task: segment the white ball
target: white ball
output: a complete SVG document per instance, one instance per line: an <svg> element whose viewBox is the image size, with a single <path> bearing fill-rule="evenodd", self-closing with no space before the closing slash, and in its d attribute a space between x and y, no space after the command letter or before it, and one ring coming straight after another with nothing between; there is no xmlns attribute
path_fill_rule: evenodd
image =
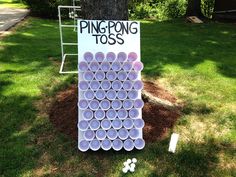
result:
<svg viewBox="0 0 236 177"><path fill-rule="evenodd" d="M127 166L128 165L127 161L122 164L125 166Z"/></svg>
<svg viewBox="0 0 236 177"><path fill-rule="evenodd" d="M134 157L132 160L133 163L136 163L137 161L136 157L135 159Z"/></svg>
<svg viewBox="0 0 236 177"><path fill-rule="evenodd" d="M130 165L130 169L133 168L135 168L136 165L133 163Z"/></svg>
<svg viewBox="0 0 236 177"><path fill-rule="evenodd" d="M129 172L134 172L136 170L133 168L128 169L131 171Z"/></svg>
<svg viewBox="0 0 236 177"><path fill-rule="evenodd" d="M124 168L122 169L123 173L127 173L128 171L128 169L126 168Z"/></svg>
<svg viewBox="0 0 236 177"><path fill-rule="evenodd" d="M132 162L131 159L128 159L127 162L129 164Z"/></svg>

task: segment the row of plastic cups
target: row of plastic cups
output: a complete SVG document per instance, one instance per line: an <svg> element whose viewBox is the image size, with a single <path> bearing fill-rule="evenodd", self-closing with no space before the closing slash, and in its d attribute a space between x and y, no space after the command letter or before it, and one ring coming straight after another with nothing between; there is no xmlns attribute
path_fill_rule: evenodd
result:
<svg viewBox="0 0 236 177"><path fill-rule="evenodd" d="M123 52L119 52L116 56L116 54L112 52L108 52L106 55L102 52L97 52L94 57L94 54L90 52L85 52L83 56L85 61L90 62L95 59L97 62L101 62L105 60L109 62L112 62L116 60L122 62L127 61L125 60L132 62L137 60L138 56L135 52L130 52L127 56L127 54Z"/></svg>
<svg viewBox="0 0 236 177"><path fill-rule="evenodd" d="M122 128L123 127L126 129L130 129L135 128L139 129L144 127L144 123L143 119L138 118L136 119L132 119L128 118L124 120L123 121L119 119L114 119L113 121L107 120L109 119L104 119L100 122L99 120L94 119L90 121L84 120L79 121L78 126L79 130L84 131L88 130L89 128L92 130L97 130L101 128L104 130L107 130L111 128L111 127L117 130Z"/></svg>
<svg viewBox="0 0 236 177"><path fill-rule="evenodd" d="M101 70L106 72L110 70L117 71L123 70L125 71L129 71L133 70L137 72L142 71L144 66L143 67L143 63L138 61L132 63L130 62L123 62L123 63L116 61L112 63L106 62L98 63L100 62L94 61L90 62L89 64L85 61L81 61L78 66L79 70L79 71L84 72L89 70L92 71L96 71Z"/></svg>
<svg viewBox="0 0 236 177"><path fill-rule="evenodd" d="M130 151L134 149L135 148L139 150L143 149L145 145L145 141L141 138L137 138L139 139L135 139L134 141L130 139L125 139L127 140L123 141L119 139L115 139L112 141L108 139L103 139L105 140L100 141L96 139L95 139L91 141L90 142L85 140L81 140L79 143L79 149L83 152L84 152L90 149L94 151L96 151L101 148L106 151L111 149L112 148L116 151L118 151L122 149L123 148L128 151Z"/></svg>
<svg viewBox="0 0 236 177"><path fill-rule="evenodd" d="M94 81L94 80L89 82L85 81L80 81L79 84L79 89L82 91L87 91L89 89L94 91L99 90L108 90L112 89L116 91L122 90L128 90L128 91L133 89L136 90L142 90L144 86L142 81L138 80L134 81L129 81L127 80L123 82L116 80L111 82L107 80L104 80L100 82L98 81ZM115 92L114 93L115 95Z"/></svg>

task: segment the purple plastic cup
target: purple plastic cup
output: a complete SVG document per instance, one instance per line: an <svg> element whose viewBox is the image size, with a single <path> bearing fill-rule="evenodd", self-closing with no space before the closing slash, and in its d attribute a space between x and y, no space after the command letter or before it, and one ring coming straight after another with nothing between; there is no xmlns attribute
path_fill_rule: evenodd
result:
<svg viewBox="0 0 236 177"><path fill-rule="evenodd" d="M87 62L83 61L82 60L79 64L79 70L83 72L88 70L88 66Z"/></svg>
<svg viewBox="0 0 236 177"><path fill-rule="evenodd" d="M79 108L83 110L87 109L89 104L87 100L83 99L82 98L79 102Z"/></svg>
<svg viewBox="0 0 236 177"><path fill-rule="evenodd" d="M127 79L127 73L125 71L121 71L117 74L119 75L117 76L119 80L123 81Z"/></svg>
<svg viewBox="0 0 236 177"><path fill-rule="evenodd" d="M100 87L100 83L97 81L94 80L90 82L90 88L93 90L98 90Z"/></svg>
<svg viewBox="0 0 236 177"><path fill-rule="evenodd" d="M110 107L110 101L105 99L101 101L100 104L101 109L106 110L108 110Z"/></svg>
<svg viewBox="0 0 236 177"><path fill-rule="evenodd" d="M95 74L95 79L99 81L101 81L105 79L105 73L104 72L99 70L99 72L98 70Z"/></svg>
<svg viewBox="0 0 236 177"><path fill-rule="evenodd" d="M95 111L94 115L97 120L102 120L105 116L105 111L101 110L96 110L98 111Z"/></svg>
<svg viewBox="0 0 236 177"><path fill-rule="evenodd" d="M136 119L133 119L133 123L136 128L143 128L145 123L144 124L144 120L140 118Z"/></svg>
<svg viewBox="0 0 236 177"><path fill-rule="evenodd" d="M110 149L111 149L112 145L111 141L108 139L106 139L102 141L101 145L102 149L106 151Z"/></svg>
<svg viewBox="0 0 236 177"><path fill-rule="evenodd" d="M101 90L98 90L96 91L95 96L98 100L102 100L105 99L106 96L105 91L100 89Z"/></svg>
<svg viewBox="0 0 236 177"><path fill-rule="evenodd" d="M95 100L92 100L91 102L90 100L89 107L91 110L97 110L99 107L99 101Z"/></svg>
<svg viewBox="0 0 236 177"><path fill-rule="evenodd" d="M94 131L90 130L86 130L84 133L84 139L88 141L90 141L94 139L95 135Z"/></svg>
<svg viewBox="0 0 236 177"><path fill-rule="evenodd" d="M112 63L111 68L113 71L120 71L122 66L121 67L121 63L116 61Z"/></svg>
<svg viewBox="0 0 236 177"><path fill-rule="evenodd" d="M87 100L91 100L94 99L94 92L91 90L87 90L86 92L85 90L84 96Z"/></svg>
<svg viewBox="0 0 236 177"><path fill-rule="evenodd" d="M134 52L130 52L128 55L128 61L132 62L136 61L138 57L136 53Z"/></svg>
<svg viewBox="0 0 236 177"><path fill-rule="evenodd" d="M101 88L104 90L109 90L111 87L111 82L107 80L103 80L101 83Z"/></svg>
<svg viewBox="0 0 236 177"><path fill-rule="evenodd" d="M131 109L133 106L133 101L129 100L124 100L123 103L123 108L127 110Z"/></svg>
<svg viewBox="0 0 236 177"><path fill-rule="evenodd" d="M123 123L123 127L127 129L131 129L133 127L133 123L132 119L128 118L124 120Z"/></svg>
<svg viewBox="0 0 236 177"><path fill-rule="evenodd" d="M86 81L80 81L79 84L79 89L81 89L83 91L87 90L89 86L88 82Z"/></svg>
<svg viewBox="0 0 236 177"><path fill-rule="evenodd" d="M138 109L143 108L144 104L143 100L141 99L136 99L134 102L134 107Z"/></svg>
<svg viewBox="0 0 236 177"><path fill-rule="evenodd" d="M122 121L120 119L116 119L112 121L112 126L114 129L118 129L122 128Z"/></svg>
<svg viewBox="0 0 236 177"><path fill-rule="evenodd" d="M83 152L87 151L89 148L89 142L85 140L81 140L79 143L79 150Z"/></svg>
<svg viewBox="0 0 236 177"><path fill-rule="evenodd" d="M124 62L127 58L127 57L126 53L122 52L118 53L117 57L117 61L122 62Z"/></svg>
<svg viewBox="0 0 236 177"><path fill-rule="evenodd" d="M93 117L93 111L92 111L88 109L86 109L85 111L84 109L83 116L85 120L91 120Z"/></svg>
<svg viewBox="0 0 236 177"><path fill-rule="evenodd" d="M138 92L135 90L130 90L128 93L128 98L132 100L133 100L137 99L138 95Z"/></svg>
<svg viewBox="0 0 236 177"><path fill-rule="evenodd" d="M105 57L103 53L102 52L98 52L95 54L95 58L98 62L102 62L103 61Z"/></svg>
<svg viewBox="0 0 236 177"><path fill-rule="evenodd" d="M94 76L93 72L89 71L85 71L87 72L84 72L83 76L84 80L89 81L93 80Z"/></svg>
<svg viewBox="0 0 236 177"><path fill-rule="evenodd" d="M119 119L124 119L128 117L128 112L124 109L119 109L117 114Z"/></svg>
<svg viewBox="0 0 236 177"><path fill-rule="evenodd" d="M134 142L130 139L126 139L124 142L124 149L127 151L131 151L134 147Z"/></svg>
<svg viewBox="0 0 236 177"><path fill-rule="evenodd" d="M138 129L134 128L133 128L129 130L129 135L131 139L137 139L139 137L139 133Z"/></svg>
<svg viewBox="0 0 236 177"><path fill-rule="evenodd" d="M107 99L111 100L115 100L116 96L116 91L112 90L110 90L106 92L106 95Z"/></svg>
<svg viewBox="0 0 236 177"><path fill-rule="evenodd" d="M124 90L128 90L132 89L132 84L133 86L132 81L127 80L123 82L123 88Z"/></svg>
<svg viewBox="0 0 236 177"><path fill-rule="evenodd" d="M130 62L124 62L123 65L123 67L122 67L124 71L130 71L132 68L132 63Z"/></svg>
<svg viewBox="0 0 236 177"><path fill-rule="evenodd" d="M116 90L120 90L122 87L122 83L120 81L116 80L112 82L112 89Z"/></svg>
<svg viewBox="0 0 236 177"><path fill-rule="evenodd" d="M117 138L118 134L116 130L112 128L108 130L107 133L107 137L111 140L113 140Z"/></svg>
<svg viewBox="0 0 236 177"><path fill-rule="evenodd" d="M95 71L99 70L99 63L95 61L92 61L89 66L89 67L91 71Z"/></svg>
<svg viewBox="0 0 236 177"><path fill-rule="evenodd" d="M116 78L117 77L116 72L112 71L108 71L106 74L106 78L111 81L114 81Z"/></svg>
<svg viewBox="0 0 236 177"><path fill-rule="evenodd" d="M133 65L133 69L137 72L141 71L142 69L143 71L143 67L144 67L142 62L135 62Z"/></svg>
<svg viewBox="0 0 236 177"><path fill-rule="evenodd" d="M86 52L84 55L84 57L85 61L90 62L93 60L93 54L90 52Z"/></svg>
<svg viewBox="0 0 236 177"><path fill-rule="evenodd" d="M113 100L111 106L114 110L119 110L122 106L122 102L119 100Z"/></svg>
<svg viewBox="0 0 236 177"><path fill-rule="evenodd" d="M128 79L132 81L136 80L138 77L138 76L137 72L133 71L132 71L128 73Z"/></svg>
<svg viewBox="0 0 236 177"><path fill-rule="evenodd" d="M106 117L110 120L111 120L115 119L117 114L115 110L111 109L109 109L106 113Z"/></svg>
<svg viewBox="0 0 236 177"><path fill-rule="evenodd" d="M125 100L127 97L127 92L124 90L119 90L117 94L118 99L123 100Z"/></svg>
<svg viewBox="0 0 236 177"><path fill-rule="evenodd" d="M101 125L102 129L107 130L111 128L111 121L107 119L103 119L101 122Z"/></svg>
<svg viewBox="0 0 236 177"><path fill-rule="evenodd" d="M118 137L122 140L124 140L128 138L129 134L127 129L123 128L121 128L118 132Z"/></svg>
<svg viewBox="0 0 236 177"><path fill-rule="evenodd" d="M96 119L92 119L89 123L90 129L93 130L98 130L100 126L100 121Z"/></svg>
<svg viewBox="0 0 236 177"><path fill-rule="evenodd" d="M84 131L88 129L89 125L88 121L84 120L80 120L82 121L79 121L78 128L79 126L79 130Z"/></svg>
<svg viewBox="0 0 236 177"><path fill-rule="evenodd" d="M133 84L133 88L136 90L140 90L143 89L143 82L140 80L136 80Z"/></svg>
<svg viewBox="0 0 236 177"><path fill-rule="evenodd" d="M121 150L123 146L123 142L119 139L115 139L112 143L112 146L115 151L117 151Z"/></svg>
<svg viewBox="0 0 236 177"><path fill-rule="evenodd" d="M134 143L136 149L140 150L144 148L145 146L145 141L143 139L139 138L135 140Z"/></svg>
<svg viewBox="0 0 236 177"><path fill-rule="evenodd" d="M108 54L107 52L106 59L108 62L112 62L115 61L116 57L116 54L112 52L109 52Z"/></svg>
<svg viewBox="0 0 236 177"><path fill-rule="evenodd" d="M139 111L137 109L133 108L130 110L129 111L129 117L132 118L137 118L139 115Z"/></svg>
<svg viewBox="0 0 236 177"><path fill-rule="evenodd" d="M102 62L101 65L101 70L104 71L109 71L110 70L110 66L109 62Z"/></svg>
<svg viewBox="0 0 236 177"><path fill-rule="evenodd" d="M100 148L101 144L100 146L100 141L96 139L95 139L91 141L89 145L91 150L96 151Z"/></svg>
<svg viewBox="0 0 236 177"><path fill-rule="evenodd" d="M106 131L102 129L98 129L96 132L96 138L99 140L104 140L106 136Z"/></svg>

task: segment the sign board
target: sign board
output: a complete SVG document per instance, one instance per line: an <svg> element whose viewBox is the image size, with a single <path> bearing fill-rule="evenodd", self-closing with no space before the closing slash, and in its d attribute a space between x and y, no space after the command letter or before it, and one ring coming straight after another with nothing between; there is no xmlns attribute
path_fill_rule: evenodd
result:
<svg viewBox="0 0 236 177"><path fill-rule="evenodd" d="M117 151L123 148L128 151L135 149L143 149L145 144L142 133L144 122L142 118L142 108L144 104L141 98L141 92L143 85L141 78L141 72L143 65L140 60L140 23L135 21L121 21L87 20L78 20L78 68L79 72L78 99L78 148L83 152L90 149L94 151L101 149L106 150L113 149Z"/></svg>

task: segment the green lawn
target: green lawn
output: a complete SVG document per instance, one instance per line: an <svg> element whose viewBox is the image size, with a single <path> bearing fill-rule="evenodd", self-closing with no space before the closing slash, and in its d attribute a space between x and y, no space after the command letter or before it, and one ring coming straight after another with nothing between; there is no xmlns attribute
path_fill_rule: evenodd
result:
<svg viewBox="0 0 236 177"><path fill-rule="evenodd" d="M22 0L0 0L0 9L1 7L16 8L27 8L27 5L23 4L22 1Z"/></svg>
<svg viewBox="0 0 236 177"><path fill-rule="evenodd" d="M179 133L180 137L176 154L167 153L169 137L161 141L146 145L145 149L141 151L123 152L105 152L101 151L97 152L82 153L77 150L77 143L66 136L57 132L50 122L44 108L57 91L76 81L76 75L58 75L60 60L60 49L58 27L57 21L45 20L34 18L29 18L26 23L13 34L0 41L0 172L0 176L104 176L123 176L121 171L123 163L127 158L137 157L138 161L136 172L124 176L174 176L193 177L220 176L236 176L236 155L235 151L236 131L236 25L215 23L195 25L179 21L161 22L157 23L145 21L142 22L142 60L145 66L143 73L145 77L159 82L186 103L182 117L171 131ZM67 32L66 35L72 40L72 36Z"/></svg>

